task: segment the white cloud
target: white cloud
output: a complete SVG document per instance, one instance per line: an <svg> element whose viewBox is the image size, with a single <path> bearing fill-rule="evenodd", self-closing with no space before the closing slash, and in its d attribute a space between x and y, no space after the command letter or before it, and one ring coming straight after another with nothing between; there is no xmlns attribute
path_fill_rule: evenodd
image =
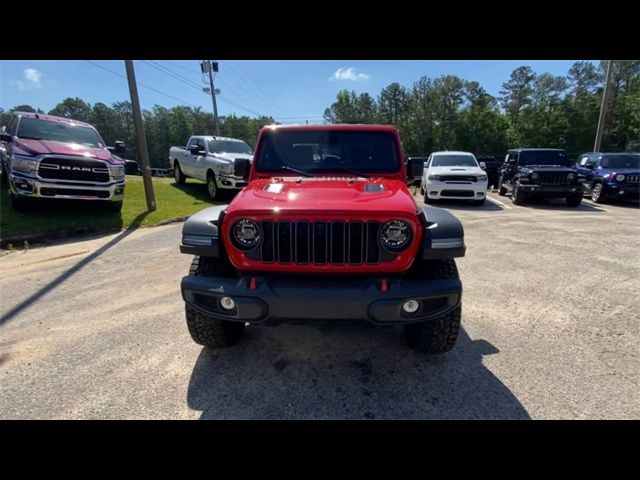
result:
<svg viewBox="0 0 640 480"><path fill-rule="evenodd" d="M340 68L334 72L334 74L328 79L331 81L360 81L367 80L371 77L368 74L357 72L353 66L348 68Z"/></svg>
<svg viewBox="0 0 640 480"><path fill-rule="evenodd" d="M39 70L32 68L28 68L23 71L23 79L10 82L11 85L16 86L20 90L25 90L38 89L42 87L41 81L43 74Z"/></svg>

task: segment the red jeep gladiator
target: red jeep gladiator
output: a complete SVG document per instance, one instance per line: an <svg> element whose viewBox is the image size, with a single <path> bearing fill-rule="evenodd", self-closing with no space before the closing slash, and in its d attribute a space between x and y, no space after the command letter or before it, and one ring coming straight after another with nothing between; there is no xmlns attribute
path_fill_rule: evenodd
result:
<svg viewBox="0 0 640 480"><path fill-rule="evenodd" d="M275 325L281 323L361 321L383 326L402 325L410 347L426 353L443 353L453 348L460 326L462 288L454 258L465 254L462 224L442 208L418 207L407 187L406 165L399 135L395 127L371 125L266 126L260 133L252 164L247 159L239 168L249 183L229 204L210 207L190 217L183 227L181 252L195 255L189 274L182 279L181 288L189 332L196 343L216 349L239 341L246 325Z"/></svg>

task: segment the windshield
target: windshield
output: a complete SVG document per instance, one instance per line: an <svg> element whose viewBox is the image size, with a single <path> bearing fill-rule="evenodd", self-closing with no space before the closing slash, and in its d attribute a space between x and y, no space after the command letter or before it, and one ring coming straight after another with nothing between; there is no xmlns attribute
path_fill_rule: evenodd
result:
<svg viewBox="0 0 640 480"><path fill-rule="evenodd" d="M101 139L95 130L89 127L58 122L54 122L30 118L22 118L18 127L17 137L25 139L53 140L55 141L75 143L92 147L104 148L104 146Z"/></svg>
<svg viewBox="0 0 640 480"><path fill-rule="evenodd" d="M617 169L626 168L640 168L640 154L636 154L634 155L618 155L604 156L601 162L601 166L607 168L613 168Z"/></svg>
<svg viewBox="0 0 640 480"><path fill-rule="evenodd" d="M456 155L454 154L450 155L436 155L434 156L430 166L433 167L446 167L459 166L474 167L478 167L476 160L470 155Z"/></svg>
<svg viewBox="0 0 640 480"><path fill-rule="evenodd" d="M214 153L231 153L246 154L251 155L253 153L249 145L242 141L218 140L208 140L208 146L209 152Z"/></svg>
<svg viewBox="0 0 640 480"><path fill-rule="evenodd" d="M400 165L396 149L395 136L389 132L324 131L275 131L264 133L259 157L256 161L256 169L260 171L278 171L295 169L301 172L312 173L347 172L355 174L382 173L395 173L399 171Z"/></svg>
<svg viewBox="0 0 640 480"><path fill-rule="evenodd" d="M553 165L568 166L569 162L564 151L555 151L551 150L547 151L521 151L519 157L519 165Z"/></svg>

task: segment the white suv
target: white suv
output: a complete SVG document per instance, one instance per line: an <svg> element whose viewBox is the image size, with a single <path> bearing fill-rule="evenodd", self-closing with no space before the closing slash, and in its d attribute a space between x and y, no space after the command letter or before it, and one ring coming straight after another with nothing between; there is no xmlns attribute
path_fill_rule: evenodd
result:
<svg viewBox="0 0 640 480"><path fill-rule="evenodd" d="M474 204L480 205L485 202L487 186L487 174L480 166L472 153L455 151L432 152L425 164L421 181L421 192L424 196L424 202L428 204L430 200L443 199L449 199L472 200Z"/></svg>

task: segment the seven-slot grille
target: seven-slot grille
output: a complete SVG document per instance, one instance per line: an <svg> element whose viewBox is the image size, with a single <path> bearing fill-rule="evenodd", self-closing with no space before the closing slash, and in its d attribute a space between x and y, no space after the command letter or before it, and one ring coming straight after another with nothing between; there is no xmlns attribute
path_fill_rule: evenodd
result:
<svg viewBox="0 0 640 480"><path fill-rule="evenodd" d="M242 162L239 162L235 161L234 164L234 175L238 177L242 177L244 172L243 173ZM237 158L236 160L243 160L238 158Z"/></svg>
<svg viewBox="0 0 640 480"><path fill-rule="evenodd" d="M359 221L345 222L341 221L325 222L297 221L293 222L285 221L262 221L260 225L263 233L263 240L259 251L261 261L267 263L336 264L377 264L381 262L381 253L377 238L382 224L376 221L365 222Z"/></svg>
<svg viewBox="0 0 640 480"><path fill-rule="evenodd" d="M640 175L625 175L625 180L629 183L639 183L640 181Z"/></svg>
<svg viewBox="0 0 640 480"><path fill-rule="evenodd" d="M545 172L538 173L539 178L538 182L544 184L563 184L567 183L567 173Z"/></svg>
<svg viewBox="0 0 640 480"><path fill-rule="evenodd" d="M441 176L441 181L446 182L474 182L478 181L476 176L464 175L444 175L446 176Z"/></svg>
<svg viewBox="0 0 640 480"><path fill-rule="evenodd" d="M40 162L38 172L41 178L60 180L76 181L105 182L109 182L109 172L105 163L101 161L82 159L77 160L73 159L50 157L46 157Z"/></svg>

